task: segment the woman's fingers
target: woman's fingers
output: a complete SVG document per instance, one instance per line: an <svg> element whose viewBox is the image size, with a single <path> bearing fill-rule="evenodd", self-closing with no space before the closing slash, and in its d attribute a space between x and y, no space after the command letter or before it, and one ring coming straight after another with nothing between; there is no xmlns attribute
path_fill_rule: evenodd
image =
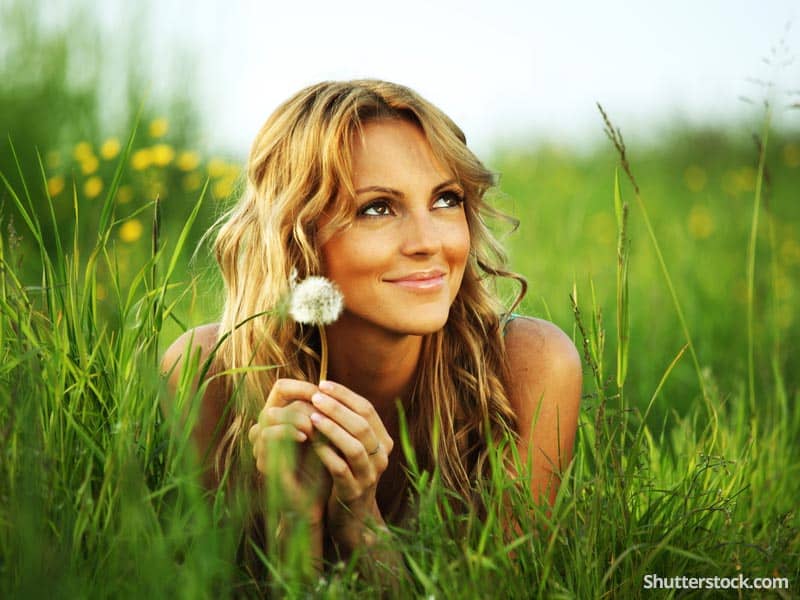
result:
<svg viewBox="0 0 800 600"><path fill-rule="evenodd" d="M337 401L356 415L365 420L376 436L376 443L367 450L371 451L379 442L387 454L391 453L393 446L393 441L389 435L382 421L375 410L371 402L341 384L326 380L321 382L319 386L323 396L327 396ZM357 432L350 431L357 437ZM368 443L368 440L361 440Z"/></svg>
<svg viewBox="0 0 800 600"><path fill-rule="evenodd" d="M317 391L318 387L310 382L286 378L277 379L273 385L268 396L265 407L284 407L296 400L304 400L308 402L312 394Z"/></svg>
<svg viewBox="0 0 800 600"><path fill-rule="evenodd" d="M388 465L388 458L380 445L376 447L377 452L372 456L363 443L347 431L336 421L320 413L315 413L310 417L316 429L325 435L332 446L339 450L342 456L340 458L348 467L349 471L367 486L376 484L378 478ZM331 471L331 475L335 477L340 474Z"/></svg>

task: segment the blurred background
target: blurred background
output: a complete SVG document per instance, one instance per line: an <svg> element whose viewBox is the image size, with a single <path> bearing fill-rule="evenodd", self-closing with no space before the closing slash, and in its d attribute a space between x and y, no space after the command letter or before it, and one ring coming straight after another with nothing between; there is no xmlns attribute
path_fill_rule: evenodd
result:
<svg viewBox="0 0 800 600"><path fill-rule="evenodd" d="M518 230L506 237L513 268L527 276L531 287L523 311L550 318L571 334L575 327L568 295L576 288L580 302L589 301L591 281L613 336L616 251L613 185L617 155L605 136L596 103L600 102L626 138L630 160L692 332L704 374L714 386L734 390L745 373L746 250L753 209L759 143L767 102L772 107L757 265L757 334L760 347L778 348L780 373L800 348L800 321L796 315L800 276L800 132L797 5L794 1L628 3L469 1L382 3L154 2L55 2L0 0L0 171L9 183L0 190L0 216L7 255L30 282L37 281L38 256L8 197L9 189L27 189L43 215L51 196L58 226L45 234L94 244L100 208L137 122L114 202L118 223L111 243L123 289L150 256L152 202L159 196L163 210L160 243L169 249L207 182L208 190L188 242L191 251L241 187L241 168L254 135L271 110L301 87L323 79L376 77L405 83L442 108L463 128L473 149L501 178L495 202L522 222ZM622 188L631 205L631 386L644 401L685 341L629 185ZM164 327L165 344L185 327L216 319L221 306L219 281L206 245L190 260L191 252L182 252L176 278L185 288L176 319ZM694 370L685 358L669 383L658 412L684 408L699 398ZM109 319L115 318L110 284L99 277L96 292ZM764 353L758 360L763 385L775 370ZM797 375L787 372L791 390L796 389Z"/></svg>

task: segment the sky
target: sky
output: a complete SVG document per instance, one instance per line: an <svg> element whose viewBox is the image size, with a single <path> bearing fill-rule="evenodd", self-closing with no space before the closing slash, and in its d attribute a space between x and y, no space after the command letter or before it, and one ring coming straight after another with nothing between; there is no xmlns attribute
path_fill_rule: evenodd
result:
<svg viewBox="0 0 800 600"><path fill-rule="evenodd" d="M181 59L175 51L179 46L196 63L193 86L208 126L208 142L243 157L261 124L277 105L303 87L321 80L373 77L395 81L411 87L448 113L464 130L471 146L483 152L500 146L546 140L577 146L602 137L602 124L595 103L600 102L622 130L644 135L677 119L694 123L728 122L757 112L767 90L753 80L772 81L781 92L774 99L779 108L791 102L787 92L800 90L800 3L796 0L678 0L642 2L511 1L480 2L469 0L383 2L347 0L332 2L264 2L233 0L224 3L200 0L195 3L166 1L152 4L149 17L150 45L156 80L168 81ZM106 19L113 24L115 15L112 1L105 3ZM800 110L777 116L798 122Z"/></svg>

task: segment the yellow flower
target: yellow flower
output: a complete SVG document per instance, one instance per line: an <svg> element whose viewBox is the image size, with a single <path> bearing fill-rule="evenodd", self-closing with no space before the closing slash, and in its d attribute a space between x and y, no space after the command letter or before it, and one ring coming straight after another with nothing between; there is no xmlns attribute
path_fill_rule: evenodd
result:
<svg viewBox="0 0 800 600"><path fill-rule="evenodd" d="M119 236L121 240L127 243L135 242L141 238L144 229L142 223L137 218L132 218L127 221L120 227Z"/></svg>
<svg viewBox="0 0 800 600"><path fill-rule="evenodd" d="M92 155L92 148L90 144L86 141L82 141L75 146L73 153L74 158L79 161L81 161L87 157Z"/></svg>
<svg viewBox="0 0 800 600"><path fill-rule="evenodd" d="M84 191L85 195L89 198L95 198L102 192L103 188L103 183L101 178L97 176L93 176L86 180L84 187Z"/></svg>
<svg viewBox="0 0 800 600"><path fill-rule="evenodd" d="M183 188L188 191L193 191L198 189L202 185L203 181L201 174L197 172L192 173L188 174L183 178Z"/></svg>
<svg viewBox="0 0 800 600"><path fill-rule="evenodd" d="M793 143L787 143L783 149L783 156L784 162L788 167L793 168L800 167L800 145Z"/></svg>
<svg viewBox="0 0 800 600"><path fill-rule="evenodd" d="M789 238L782 242L780 250L780 254L783 264L790 265L800 264L800 245L796 240Z"/></svg>
<svg viewBox="0 0 800 600"><path fill-rule="evenodd" d="M167 133L168 129L168 123L167 119L162 117L163 118L158 118L150 122L149 127L149 136L155 138L159 138L163 136Z"/></svg>
<svg viewBox="0 0 800 600"><path fill-rule="evenodd" d="M200 158L198 152L188 151L184 151L178 156L177 163L178 168L184 171L192 171L200 164Z"/></svg>
<svg viewBox="0 0 800 600"><path fill-rule="evenodd" d="M59 195L63 191L65 184L63 176L55 176L48 179L47 183L47 187L48 193L51 198Z"/></svg>
<svg viewBox="0 0 800 600"><path fill-rule="evenodd" d="M57 151L51 151L46 154L46 163L49 169L57 169L61 164L61 154Z"/></svg>
<svg viewBox="0 0 800 600"><path fill-rule="evenodd" d="M123 185L118 188L117 193L117 202L120 204L125 204L129 202L133 197L133 192L132 188L128 185Z"/></svg>
<svg viewBox="0 0 800 600"><path fill-rule="evenodd" d="M707 176L705 170L698 166L691 166L687 167L684 173L684 179L689 190L693 192L700 192L705 188L707 181Z"/></svg>
<svg viewBox="0 0 800 600"><path fill-rule="evenodd" d="M712 234L715 228L713 217L710 211L707 207L700 205L694 205L690 211L688 218L688 229L691 236L696 239L706 239Z"/></svg>
<svg viewBox="0 0 800 600"><path fill-rule="evenodd" d="M223 160L219 158L214 158L209 161L207 168L209 175L213 178L218 178L224 176L228 171L228 167L227 163Z"/></svg>
<svg viewBox="0 0 800 600"><path fill-rule="evenodd" d="M118 139L113 137L106 140L102 145L100 149L100 153L103 159L107 160L111 160L116 157L119 153L121 148L120 143Z"/></svg>
<svg viewBox="0 0 800 600"><path fill-rule="evenodd" d="M147 169L152 164L152 158L150 149L144 148L133 153L131 157L131 164L133 169L139 171Z"/></svg>
<svg viewBox="0 0 800 600"><path fill-rule="evenodd" d="M163 167L169 165L174 158L175 154L174 149L170 146L166 144L157 144L151 148L152 164Z"/></svg>
<svg viewBox="0 0 800 600"><path fill-rule="evenodd" d="M96 156L95 157L92 153L81 160L81 169L84 175L88 175L96 172L99 166L99 162Z"/></svg>
<svg viewBox="0 0 800 600"><path fill-rule="evenodd" d="M226 178L227 179L221 179L214 183L212 187L212 191L214 195L218 200L222 200L228 198L232 192L232 185L230 180Z"/></svg>

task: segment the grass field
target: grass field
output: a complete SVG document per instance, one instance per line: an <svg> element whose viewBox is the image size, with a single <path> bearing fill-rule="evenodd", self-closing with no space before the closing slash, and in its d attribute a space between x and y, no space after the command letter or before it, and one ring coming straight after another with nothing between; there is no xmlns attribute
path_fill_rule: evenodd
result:
<svg viewBox="0 0 800 600"><path fill-rule="evenodd" d="M513 268L527 277L531 287L522 312L550 318L572 335L585 357L585 397L573 461L552 511L546 514L520 495L514 503L525 533L509 544L491 510L488 520L457 517L442 509L436 474L416 474L421 509L413 530L394 532L410 573L398 596L443 598L528 597L600 598L683 597L682 592L643 590L644 576L788 577L790 590L754 593L754 597L795 597L800 583L800 416L797 367L800 333L797 311L800 276L800 138L767 128L744 126L726 131L682 129L640 148L627 149L636 192L612 143L580 153L552 146L504 149L486 161L501 175L496 204L520 220L519 230L506 238ZM42 161L1 150L16 168L3 171L0 259L0 597L226 597L259 589L234 564L240 516L234 502L220 494L211 504L202 497L186 436L172 435L158 408L164 389L155 369L160 351L183 329L215 319L220 307L219 282L205 245L190 263L196 243L237 185L238 164L170 144L164 120L144 123L130 144L106 139L77 140L42 150ZM339 565L322 580L306 579L306 549L300 541L286 557L267 556L277 594L338 598L374 594L372 586L356 577L352 565ZM157 237L151 233L157 195L161 215ZM717 597L721 592L694 591L697 596Z"/></svg>

